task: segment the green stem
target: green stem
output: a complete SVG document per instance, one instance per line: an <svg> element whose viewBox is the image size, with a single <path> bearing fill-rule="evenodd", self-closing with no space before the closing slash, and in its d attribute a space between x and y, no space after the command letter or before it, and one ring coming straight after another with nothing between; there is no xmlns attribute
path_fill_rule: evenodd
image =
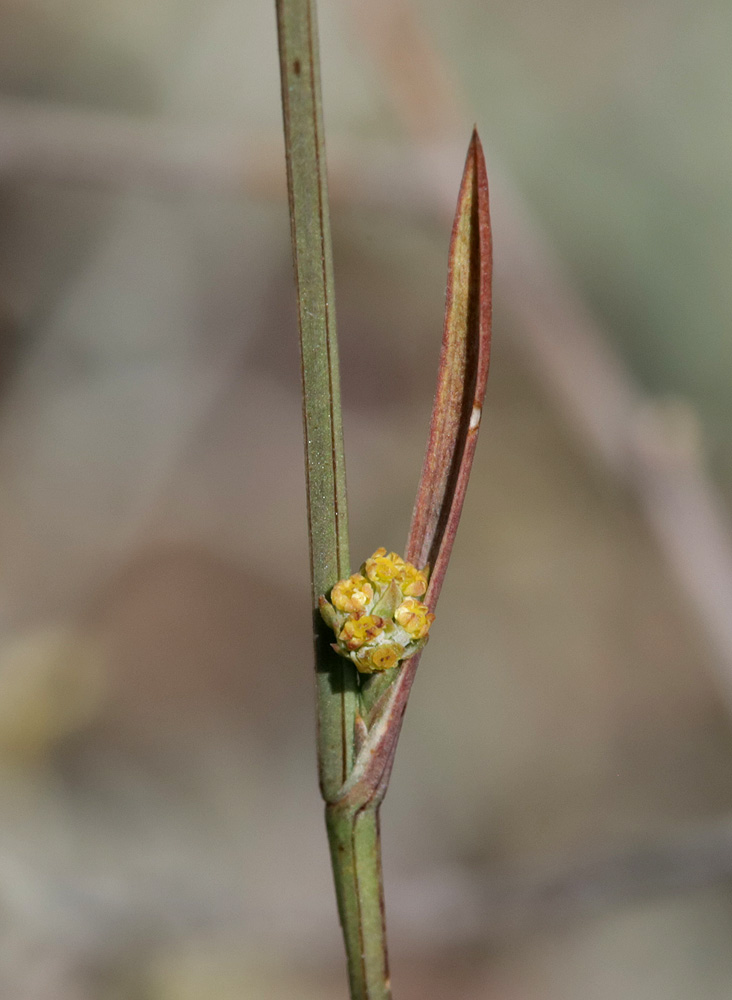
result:
<svg viewBox="0 0 732 1000"><path fill-rule="evenodd" d="M351 1000L391 1000L384 913L379 824L379 806L373 803L360 808L332 805L326 806L326 818L340 919L346 944Z"/></svg>
<svg viewBox="0 0 732 1000"><path fill-rule="evenodd" d="M277 0L278 27L289 201L301 347L312 591L316 639L315 647L318 715L318 756L321 791L327 804L326 816L340 916L345 939L352 1000L386 1000L390 998L382 901L378 806L370 800L367 804L336 804L353 767L358 686L355 666L331 652L328 633L317 611L317 599L349 572L347 516L332 265L315 7L312 0Z"/></svg>
<svg viewBox="0 0 732 1000"><path fill-rule="evenodd" d="M307 0L277 0L281 79L290 213L300 335L313 610L316 629L316 672L318 715L318 756L321 788L326 801L335 799L352 766L357 689L355 667L333 654L317 609L317 599L349 572L347 507L334 300L333 275L315 5Z"/></svg>

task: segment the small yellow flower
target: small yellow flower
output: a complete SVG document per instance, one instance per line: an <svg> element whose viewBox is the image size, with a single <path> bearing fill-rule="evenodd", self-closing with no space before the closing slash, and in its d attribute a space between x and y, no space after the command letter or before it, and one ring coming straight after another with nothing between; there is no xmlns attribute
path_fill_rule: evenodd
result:
<svg viewBox="0 0 732 1000"><path fill-rule="evenodd" d="M414 597L421 597L426 593L428 582L427 572L423 570L419 570L410 563L405 563L402 576L400 583L401 589L405 596Z"/></svg>
<svg viewBox="0 0 732 1000"><path fill-rule="evenodd" d="M366 643L371 641L383 631L385 623L384 619L378 616L368 615L363 615L359 618L353 617L346 621L338 638L349 650L357 650Z"/></svg>
<svg viewBox="0 0 732 1000"><path fill-rule="evenodd" d="M390 669L396 666L405 651L404 647L397 643L384 643L372 649L364 649L358 655L358 667L361 672L369 673L378 672Z"/></svg>
<svg viewBox="0 0 732 1000"><path fill-rule="evenodd" d="M408 597L396 610L394 614L395 621L414 639L421 639L427 636L431 625L435 618L425 605L414 598Z"/></svg>
<svg viewBox="0 0 732 1000"><path fill-rule="evenodd" d="M406 565L403 559L397 554L393 552L387 556L386 549L382 547L376 550L371 558L367 559L365 565L365 573L372 582L378 584L387 584L396 579L401 579Z"/></svg>
<svg viewBox="0 0 732 1000"><path fill-rule="evenodd" d="M341 580L332 588L331 601L335 608L343 612L361 614L373 599L374 593L371 585L362 574L354 574L350 578Z"/></svg>

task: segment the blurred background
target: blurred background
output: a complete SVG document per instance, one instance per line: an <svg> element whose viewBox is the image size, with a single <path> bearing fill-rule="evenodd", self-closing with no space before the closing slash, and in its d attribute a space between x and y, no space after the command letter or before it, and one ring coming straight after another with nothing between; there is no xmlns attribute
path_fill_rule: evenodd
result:
<svg viewBox="0 0 732 1000"><path fill-rule="evenodd" d="M437 625L414 690L382 822L392 974L397 1000L722 1000L732 988L732 279L732 9L720 0L508 1L320 0L320 22L354 565L380 545L402 550L423 455L441 335L449 228L471 125L477 121L490 162L496 259L494 356L480 446ZM10 1000L344 1000L345 975L316 780L298 354L284 181L274 3L245 0L1 0L0 54L0 994Z"/></svg>

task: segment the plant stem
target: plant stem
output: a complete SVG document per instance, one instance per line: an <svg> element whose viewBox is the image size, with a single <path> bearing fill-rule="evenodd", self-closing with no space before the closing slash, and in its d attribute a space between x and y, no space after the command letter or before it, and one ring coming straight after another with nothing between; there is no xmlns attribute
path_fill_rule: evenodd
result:
<svg viewBox="0 0 732 1000"><path fill-rule="evenodd" d="M353 736L357 694L355 667L331 652L325 628L317 611L317 599L349 572L347 509L330 234L317 36L314 6L309 0L278 0L277 7L289 200L300 334L313 611L316 635L316 666L318 717L318 756L321 788L326 801L333 799L350 772L353 758Z"/></svg>
<svg viewBox="0 0 732 1000"><path fill-rule="evenodd" d="M339 913L346 946L351 1000L391 1000L384 914L378 804L371 803L362 807L331 804L325 810L333 868L335 872Z"/></svg>
<svg viewBox="0 0 732 1000"><path fill-rule="evenodd" d="M390 1000L380 853L379 808L388 784L406 703L419 659L418 653L393 676L365 682L360 693L364 719L357 719L359 688L355 665L334 655L317 609L318 598L349 573L347 515L331 251L316 22L314 0L277 0L278 30L289 201L301 347L308 505L318 709L318 762L339 911L345 942L352 1000ZM467 158L451 242L445 334L430 438L407 549L408 561L433 564L426 603L434 609L458 524L478 430L488 369L490 341L490 229L485 165L478 137L474 134Z"/></svg>
<svg viewBox="0 0 732 1000"><path fill-rule="evenodd" d="M334 654L316 606L319 595L328 593L337 580L349 574L347 513L330 236L315 7L313 0L277 0L278 27L289 200L301 347L311 571L314 620L318 716L318 758L321 791L326 802L326 819L340 916L346 948L352 1000L390 1000L383 915L378 806L375 801L336 803L353 767L358 686L355 666Z"/></svg>

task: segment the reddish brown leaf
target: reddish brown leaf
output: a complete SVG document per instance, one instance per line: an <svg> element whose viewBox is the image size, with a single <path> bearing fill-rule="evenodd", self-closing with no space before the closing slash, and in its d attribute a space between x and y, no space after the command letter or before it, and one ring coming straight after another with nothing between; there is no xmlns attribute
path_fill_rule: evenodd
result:
<svg viewBox="0 0 732 1000"><path fill-rule="evenodd" d="M479 429L489 367L491 332L491 290L492 250L487 177L483 152L478 134L474 130L466 160L452 232L449 256L446 313L438 380L428 443L407 546L406 559L419 566L430 564L431 576L426 601L433 611L441 588L459 522Z"/></svg>
<svg viewBox="0 0 732 1000"><path fill-rule="evenodd" d="M433 568L425 601L433 611L440 592L459 521L477 439L489 367L491 328L491 289L492 251L486 167L479 136L473 132L460 189L450 245L446 314L441 357L429 438L405 558L420 567L428 563ZM340 802L360 806L367 802L379 802L386 792L409 694L422 653L418 653L404 663L392 687L374 708L369 735L360 748L352 773L341 789Z"/></svg>

